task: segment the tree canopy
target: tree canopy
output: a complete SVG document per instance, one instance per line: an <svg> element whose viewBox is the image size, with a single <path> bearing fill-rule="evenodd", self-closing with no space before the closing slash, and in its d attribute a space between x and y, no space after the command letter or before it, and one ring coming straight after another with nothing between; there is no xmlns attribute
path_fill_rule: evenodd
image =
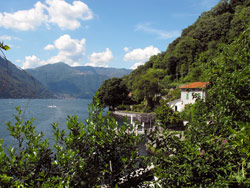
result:
<svg viewBox="0 0 250 188"><path fill-rule="evenodd" d="M160 87L159 80L163 75L163 71L160 69L148 69L146 73L147 74L142 75L140 78L135 80L133 84L134 89L134 97L137 101L141 101L145 99L147 103L146 106L148 106L151 108L153 108L153 99L156 95L160 93Z"/></svg>
<svg viewBox="0 0 250 188"><path fill-rule="evenodd" d="M104 106L109 106L112 111L117 105L127 102L129 99L128 97L129 91L126 85L121 78L110 78L112 79L105 80L97 92L97 98L99 98L102 104L106 105Z"/></svg>

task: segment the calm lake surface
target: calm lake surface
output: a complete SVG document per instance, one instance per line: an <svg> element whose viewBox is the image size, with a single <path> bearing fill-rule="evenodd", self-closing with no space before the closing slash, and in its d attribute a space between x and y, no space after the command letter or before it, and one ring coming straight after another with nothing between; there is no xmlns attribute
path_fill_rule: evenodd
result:
<svg viewBox="0 0 250 188"><path fill-rule="evenodd" d="M88 106L91 102L91 99L66 99L68 100L62 99L32 99L29 104L25 111L24 120L29 120L27 119L35 118L34 124L38 132L43 132L46 138L52 138L53 133L51 125L53 122L59 123L59 128L66 128L66 122L67 116L77 115L80 120L83 121L88 117ZM14 114L15 115L17 114L16 107L20 106L22 111L24 111L29 99L0 99L0 138L4 138L4 142L9 144L13 139L9 136L9 132L7 129L6 122L10 121L15 124ZM54 105L57 107L52 108L50 107Z"/></svg>
<svg viewBox="0 0 250 188"><path fill-rule="evenodd" d="M8 146L15 144L14 140L9 134L6 123L10 121L10 122L15 123L15 119L14 115L18 114L15 107L20 106L22 111L26 110L24 116L24 121L33 118L35 118L34 124L38 132L42 132L45 134L45 138L51 139L53 136L53 131L51 124L55 122L59 124L59 129L65 129L66 127L67 116L77 115L80 121L84 121L88 116L88 106L92 100L90 99L31 99L29 104L27 107L28 99L0 99L0 138L3 138L4 144ZM140 155L147 155L146 151L144 146L140 146ZM54 105L55 107L50 107Z"/></svg>

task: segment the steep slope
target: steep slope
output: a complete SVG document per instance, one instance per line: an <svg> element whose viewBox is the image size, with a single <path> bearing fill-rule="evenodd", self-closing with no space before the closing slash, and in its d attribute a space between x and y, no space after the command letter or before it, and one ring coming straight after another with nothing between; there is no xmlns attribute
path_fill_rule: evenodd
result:
<svg viewBox="0 0 250 188"><path fill-rule="evenodd" d="M198 81L207 81L207 76L206 72L207 68L207 62L212 59L219 51L223 49L223 45L229 44L233 41L245 30L250 26L250 0L221 0L216 6L209 11L202 13L194 24L183 30L182 35L171 43L168 47L166 51L151 57L149 61L145 63L145 65L139 67L130 74L124 78L131 90L135 90L136 83L140 81L143 75L148 74L153 70L162 71L162 75L156 75L160 85L163 88L173 87L182 83Z"/></svg>
<svg viewBox="0 0 250 188"><path fill-rule="evenodd" d="M0 98L31 98L29 97L38 98L52 98L54 97L53 93L47 90L42 84L42 83L32 77L23 71L19 69L13 64L9 61L8 62L8 71L7 80L5 84L3 83L5 82L6 78L6 65L4 59L0 57L0 88L2 88L3 84L5 85L4 86L0 94ZM33 79L35 80L36 85L36 89L35 91L34 85Z"/></svg>
<svg viewBox="0 0 250 188"><path fill-rule="evenodd" d="M125 69L104 68L88 67L89 66L72 67L64 63L58 63L54 64L50 64L40 67L33 69L26 70L37 79L47 86L49 90L53 91L55 93L59 96L63 97L86 98L92 98L100 86L103 82L105 80L112 77L121 77L131 72L131 70Z"/></svg>

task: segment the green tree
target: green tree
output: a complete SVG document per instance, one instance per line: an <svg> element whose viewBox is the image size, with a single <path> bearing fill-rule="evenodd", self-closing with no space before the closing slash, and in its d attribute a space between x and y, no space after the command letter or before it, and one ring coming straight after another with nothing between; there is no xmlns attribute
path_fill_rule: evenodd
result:
<svg viewBox="0 0 250 188"><path fill-rule="evenodd" d="M177 127L182 126L182 122L180 117L178 113L173 110L166 102L167 101L162 101L160 105L156 108L155 113L155 117L156 121L158 121L162 127L168 128L169 127Z"/></svg>
<svg viewBox="0 0 250 188"><path fill-rule="evenodd" d="M107 80L106 80L98 90L97 93L97 98L99 98L102 104L106 105L104 106L110 106L108 107L112 110L114 110L115 107L121 104L126 103L129 99L128 97L129 91L126 85L121 78L112 78Z"/></svg>
<svg viewBox="0 0 250 188"><path fill-rule="evenodd" d="M134 98L139 102L145 99L146 103L146 107L149 107L151 110L154 106L154 102L153 100L156 95L160 93L161 88L160 83L160 79L163 75L163 71L160 69L148 69L148 71L143 75L136 80L135 81L133 85Z"/></svg>

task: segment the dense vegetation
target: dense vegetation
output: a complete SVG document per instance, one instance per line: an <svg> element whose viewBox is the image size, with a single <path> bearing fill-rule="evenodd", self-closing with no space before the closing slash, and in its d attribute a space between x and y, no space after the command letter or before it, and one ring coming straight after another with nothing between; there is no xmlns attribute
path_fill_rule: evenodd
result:
<svg viewBox="0 0 250 188"><path fill-rule="evenodd" d="M144 104L152 109L159 104L155 96L160 95L166 95L169 100L175 99L178 95L178 91L174 92L168 89L177 87L181 84L198 81L209 81L209 62L217 56L223 49L224 45L229 44L238 38L240 34L250 26L250 0L233 0L229 1L225 0L221 0L216 6L209 11L202 14L195 23L182 31L182 35L171 43L168 47L166 51L151 57L150 60L143 65L139 67L127 76L122 77L125 83L126 83L129 90L133 92L133 101L135 101L139 104L144 100L145 100Z"/></svg>
<svg viewBox="0 0 250 188"><path fill-rule="evenodd" d="M160 183L165 187L194 187L250 187L250 162L249 158L250 154L249 148L250 140L249 134L250 128L250 76L250 55L249 51L250 47L250 27L237 39L229 45L224 45L222 52L217 54L216 58L209 62L209 67L210 73L208 74L210 83L207 91L208 95L206 101L198 100L189 110L189 123L184 131L185 139L184 141L175 136L178 133L167 130L160 134L156 131L150 139L153 145L158 151L154 161L157 166L156 174L160 179Z"/></svg>
<svg viewBox="0 0 250 188"><path fill-rule="evenodd" d="M130 100L128 96L129 94L129 92L125 84L122 80L121 78L112 78L110 79L105 81L99 89L97 93L97 96L100 100L102 104L105 104L109 106L110 110L112 110L119 105L122 100L125 103ZM111 96L113 97L110 97Z"/></svg>

